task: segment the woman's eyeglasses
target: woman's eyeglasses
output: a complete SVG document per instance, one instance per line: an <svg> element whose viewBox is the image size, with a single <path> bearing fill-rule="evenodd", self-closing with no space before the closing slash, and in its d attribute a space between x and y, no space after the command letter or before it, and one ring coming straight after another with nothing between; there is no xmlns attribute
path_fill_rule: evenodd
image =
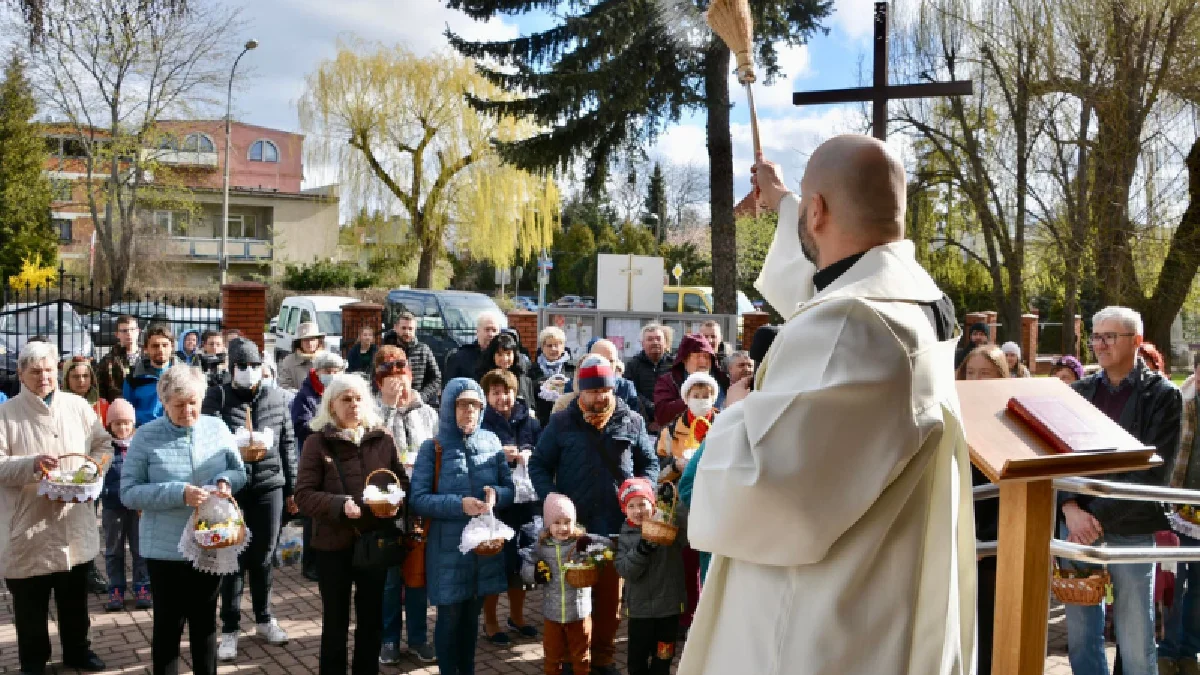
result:
<svg viewBox="0 0 1200 675"><path fill-rule="evenodd" d="M381 363L377 368L378 373L383 374L393 372L402 372L407 370L409 366L408 362L403 360L398 360Z"/></svg>

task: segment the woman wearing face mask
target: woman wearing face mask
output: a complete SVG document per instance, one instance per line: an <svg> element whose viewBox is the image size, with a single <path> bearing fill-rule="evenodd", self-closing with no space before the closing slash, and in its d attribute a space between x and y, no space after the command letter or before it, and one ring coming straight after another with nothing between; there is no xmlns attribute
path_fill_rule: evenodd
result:
<svg viewBox="0 0 1200 675"><path fill-rule="evenodd" d="M991 675L996 586L996 557L990 556L977 560L978 604L977 610L978 626L977 652L978 658L977 675ZM984 345L971 350L957 372L957 380L969 380L1002 379L1010 377L1010 370L1005 353L996 345ZM998 534L998 499L976 500L974 513L977 541L996 541ZM984 485L991 481L972 465L973 486Z"/></svg>
<svg viewBox="0 0 1200 675"><path fill-rule="evenodd" d="M495 434L479 428L486 397L480 386L472 380L456 378L448 383L443 393L437 436L421 445L413 474L411 505L415 514L429 519L426 550L427 592L430 603L438 606L435 634L435 648L441 675L474 675L479 618L485 596L503 593L508 587L505 560L501 555L482 558L472 552L464 555L457 550L462 531L471 518L513 504L514 489L510 470L500 441Z"/></svg>
<svg viewBox="0 0 1200 675"><path fill-rule="evenodd" d="M249 576L257 637L270 644L279 645L287 642L288 636L271 614L272 567L271 563L285 505L289 513L297 513L293 495L296 472L295 437L286 400L281 390L262 386L263 365L257 346L249 340L237 338L228 346L232 383L209 388L203 404L203 414L220 417L232 432L247 427L247 411L255 433L270 431L271 441L263 460L245 463L247 483L235 496L251 535L250 544L239 557L240 573L223 577L221 591L221 619L223 623L217 656L223 661L233 661L237 656L237 645L240 632L240 603L245 577Z"/></svg>

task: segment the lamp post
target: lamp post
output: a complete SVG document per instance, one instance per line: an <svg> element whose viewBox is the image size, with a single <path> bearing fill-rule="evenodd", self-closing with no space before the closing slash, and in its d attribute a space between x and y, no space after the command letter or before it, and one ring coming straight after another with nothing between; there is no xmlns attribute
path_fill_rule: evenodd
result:
<svg viewBox="0 0 1200 675"><path fill-rule="evenodd" d="M229 206L230 161L231 137L231 118L232 84L238 64L243 56L249 51L257 48L258 44L257 40L251 39L246 42L243 50L235 60L232 66L228 85L227 100L227 109L225 119L225 137L224 170L221 234L219 253L220 282L222 286L226 284L228 263L227 252L227 241Z"/></svg>

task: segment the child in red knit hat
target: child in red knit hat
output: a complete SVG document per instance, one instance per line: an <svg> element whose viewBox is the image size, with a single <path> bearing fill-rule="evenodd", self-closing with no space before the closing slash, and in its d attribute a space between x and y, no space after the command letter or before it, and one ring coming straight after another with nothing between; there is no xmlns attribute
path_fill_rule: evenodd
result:
<svg viewBox="0 0 1200 675"><path fill-rule="evenodd" d="M630 675L667 675L674 657L679 630L679 621L687 603L682 550L686 545L685 514L677 508L675 524L680 528L674 542L668 546L661 546L642 538L641 525L654 516L656 501L655 488L646 478L630 478L621 485L618 494L626 520L620 532L615 566L618 573L625 581L624 596L629 618L628 631L628 668Z"/></svg>

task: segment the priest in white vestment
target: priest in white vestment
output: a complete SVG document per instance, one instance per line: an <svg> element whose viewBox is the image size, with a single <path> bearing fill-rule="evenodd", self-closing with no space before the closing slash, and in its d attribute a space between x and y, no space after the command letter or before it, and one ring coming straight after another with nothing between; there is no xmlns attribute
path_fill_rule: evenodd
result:
<svg viewBox="0 0 1200 675"><path fill-rule="evenodd" d="M882 142L863 136L841 136L826 142L811 155L798 196L787 192L776 165L759 160L755 181L764 203L779 205L779 226L757 285L766 300L786 318L750 392L747 379L730 388L727 406L710 431L694 485L689 537L694 548L714 554L679 670L680 675L953 675L974 672L975 558L970 465L954 383L955 325L952 306L914 257L914 245L904 239L905 177L903 166Z"/></svg>

